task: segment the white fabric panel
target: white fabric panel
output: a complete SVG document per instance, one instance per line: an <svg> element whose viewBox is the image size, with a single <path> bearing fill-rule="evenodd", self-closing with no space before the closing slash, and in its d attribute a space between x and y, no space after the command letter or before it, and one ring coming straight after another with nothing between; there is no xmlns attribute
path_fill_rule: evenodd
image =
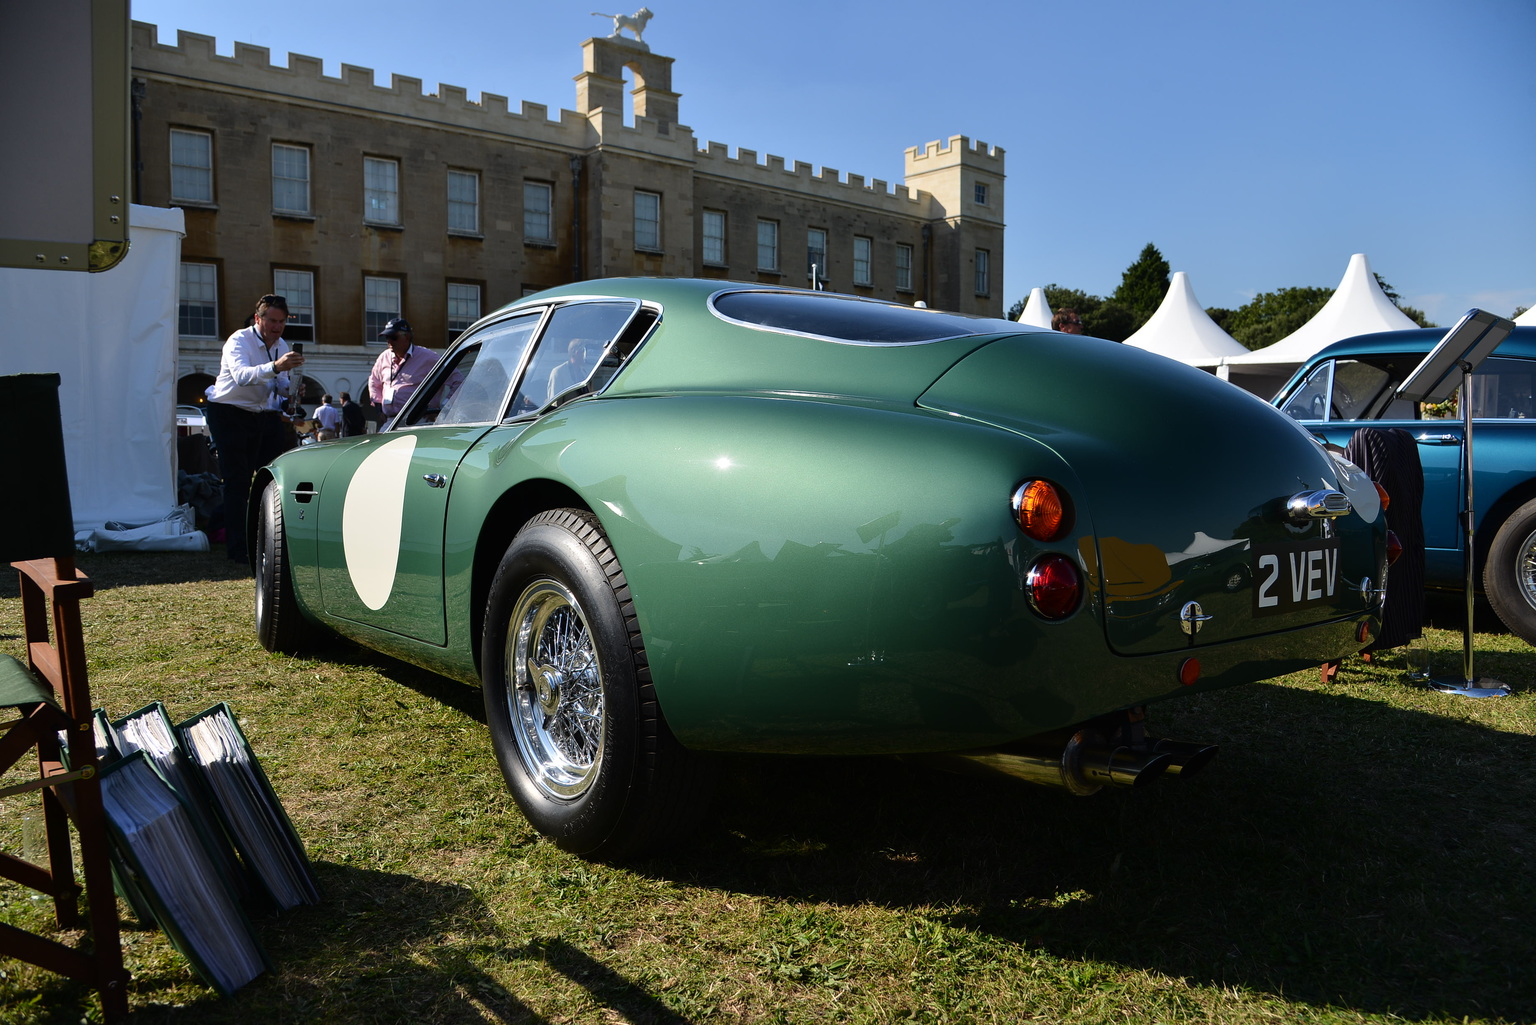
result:
<svg viewBox="0 0 1536 1025"><path fill-rule="evenodd" d="M1169 289L1159 307L1141 328L1125 340L1125 344L1137 347L1195 366L1207 367L1219 364L1223 358L1245 354L1249 351L1215 323L1200 305L1189 283L1186 272L1180 271L1174 273Z"/></svg>
<svg viewBox="0 0 1536 1025"><path fill-rule="evenodd" d="M1052 325L1053 313L1046 298L1043 288L1035 287L1031 292L1025 305L1016 322L1040 327L1046 329L1051 329Z"/></svg>
<svg viewBox="0 0 1536 1025"><path fill-rule="evenodd" d="M1312 318L1294 332L1270 345L1243 355L1228 358L1223 362L1233 365L1269 365L1298 366L1324 347L1342 339L1362 334L1417 328L1417 324L1392 303L1378 285L1365 254L1352 255L1341 282L1331 298Z"/></svg>
<svg viewBox="0 0 1536 1025"><path fill-rule="evenodd" d="M180 244L185 228L182 210L130 205L130 248L118 265L102 273L0 268L0 310L5 311L0 334L0 374L57 373L61 376L60 402L75 531L95 529L110 520L130 524L158 521L177 505L174 417ZM26 425L19 425L14 443L24 444Z"/></svg>

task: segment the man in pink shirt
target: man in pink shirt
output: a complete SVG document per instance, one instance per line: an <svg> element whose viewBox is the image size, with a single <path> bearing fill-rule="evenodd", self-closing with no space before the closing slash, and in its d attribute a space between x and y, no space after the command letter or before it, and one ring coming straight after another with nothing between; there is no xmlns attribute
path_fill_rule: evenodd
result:
<svg viewBox="0 0 1536 1025"><path fill-rule="evenodd" d="M414 344L412 328L404 318L396 317L389 321L379 336L388 342L388 347L377 359L370 372L368 389L373 401L382 407L386 421L390 419L404 406L411 395L424 380L437 361L439 355L434 351Z"/></svg>

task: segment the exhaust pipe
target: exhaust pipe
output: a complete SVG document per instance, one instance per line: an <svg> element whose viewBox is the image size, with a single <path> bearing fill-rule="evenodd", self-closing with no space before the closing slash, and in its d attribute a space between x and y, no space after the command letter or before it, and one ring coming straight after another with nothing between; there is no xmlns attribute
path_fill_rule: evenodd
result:
<svg viewBox="0 0 1536 1025"><path fill-rule="evenodd" d="M1191 776L1203 770L1217 755L1219 747L1213 744L1203 744L1165 739L1157 739L1152 745L1152 751L1169 755L1170 760L1164 774L1173 777L1184 777Z"/></svg>
<svg viewBox="0 0 1536 1025"><path fill-rule="evenodd" d="M1061 788L1086 797L1106 786L1129 788L1144 786L1156 780L1174 764L1174 753L1110 745L1095 731L1079 730L1062 743L1053 744L1048 739L1021 742L1004 748L961 753L956 756L971 764L1033 783Z"/></svg>

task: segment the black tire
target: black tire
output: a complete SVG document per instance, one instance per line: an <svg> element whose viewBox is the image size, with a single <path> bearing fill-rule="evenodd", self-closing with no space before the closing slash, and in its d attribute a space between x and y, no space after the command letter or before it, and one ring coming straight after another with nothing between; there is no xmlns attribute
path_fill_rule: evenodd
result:
<svg viewBox="0 0 1536 1025"><path fill-rule="evenodd" d="M485 707L493 745L509 790L530 823L564 850L591 859L614 860L652 851L687 832L706 800L700 759L680 746L667 727L656 700L627 582L609 542L594 517L586 510L560 509L538 514L518 532L502 560L489 590L482 658Z"/></svg>
<svg viewBox="0 0 1536 1025"><path fill-rule="evenodd" d="M255 620L259 642L269 651L295 654L313 646L321 633L302 613L294 593L291 562L286 538L279 485L274 481L268 481L259 499L254 552L255 596Z"/></svg>
<svg viewBox="0 0 1536 1025"><path fill-rule="evenodd" d="M1536 644L1536 500L1531 500L1515 510L1499 528L1490 547L1483 571L1483 586L1488 602L1501 621L1513 632L1531 644Z"/></svg>

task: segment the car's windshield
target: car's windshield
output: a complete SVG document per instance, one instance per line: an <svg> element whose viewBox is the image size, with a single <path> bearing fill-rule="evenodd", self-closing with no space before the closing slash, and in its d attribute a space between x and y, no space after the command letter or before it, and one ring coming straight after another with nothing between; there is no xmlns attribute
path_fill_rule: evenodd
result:
<svg viewBox="0 0 1536 1025"><path fill-rule="evenodd" d="M1354 359L1344 358L1325 361L1314 368L1280 404L1283 411L1300 420L1330 420L1430 419L1459 416L1459 391L1450 401L1433 405L1412 403L1396 397L1396 390L1423 359L1418 353ZM1536 415L1532 394L1536 379L1536 361L1497 356L1486 359L1470 379L1473 418L1490 419L1525 419Z"/></svg>

